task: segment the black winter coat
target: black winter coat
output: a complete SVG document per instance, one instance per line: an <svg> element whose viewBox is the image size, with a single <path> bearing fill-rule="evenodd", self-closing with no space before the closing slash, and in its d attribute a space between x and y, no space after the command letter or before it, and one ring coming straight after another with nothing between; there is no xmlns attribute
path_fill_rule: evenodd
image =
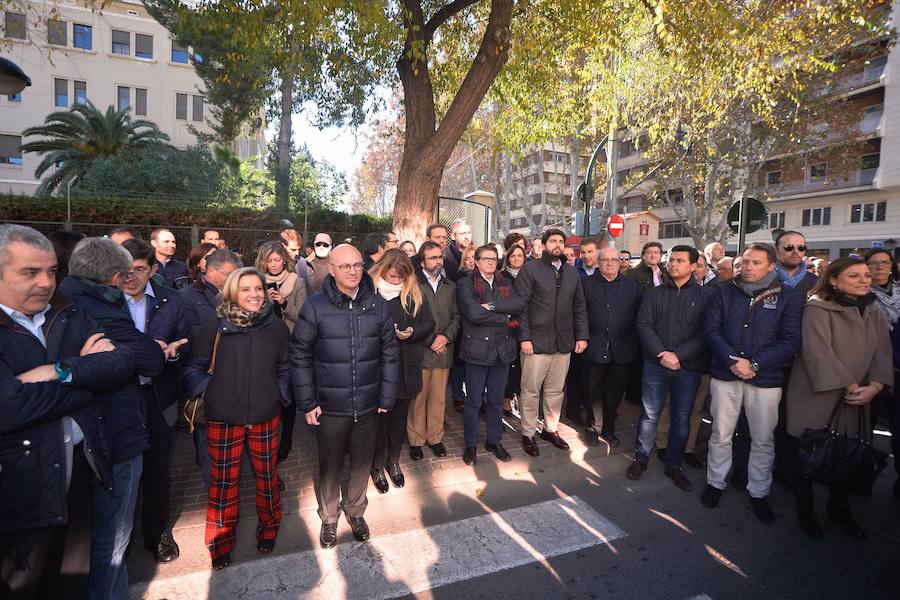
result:
<svg viewBox="0 0 900 600"><path fill-rule="evenodd" d="M626 273L627 276L634 279L645 293L654 288L653 273L650 267L642 260L638 265L630 269ZM661 268L661 280L663 284L667 283L671 279L666 269Z"/></svg>
<svg viewBox="0 0 900 600"><path fill-rule="evenodd" d="M635 323L643 295L643 292L635 280L622 274L617 275L610 283L598 270L582 279L587 307L590 337L587 349L581 356L582 360L598 364L629 364L636 360L640 354L640 341Z"/></svg>
<svg viewBox="0 0 900 600"><path fill-rule="evenodd" d="M674 352L678 358L682 368L688 370L707 371L709 364L709 355L704 333L704 327L707 306L716 289L701 286L692 277L679 289L671 279L646 293L638 313L637 328L643 348L643 359L659 364L658 354L664 351Z"/></svg>
<svg viewBox="0 0 900 600"><path fill-rule="evenodd" d="M549 254L545 252L543 258L524 263L514 283L516 291L527 302L527 308L520 316L519 341L532 341L535 354L571 353L577 340L588 341L588 322L581 277L575 268L567 264L564 257L559 272L551 263Z"/></svg>
<svg viewBox="0 0 900 600"><path fill-rule="evenodd" d="M112 446L112 461L116 464L131 460L144 452L149 446L149 436L143 404L143 395L140 390L138 375L153 378L161 374L166 364L165 355L156 341L136 328L126 307L124 295L116 288L91 282L82 278L68 277L60 285L60 291L72 299L74 303L94 318L115 346L131 354L135 365L135 372L131 380L110 394L108 417L104 421Z"/></svg>
<svg viewBox="0 0 900 600"><path fill-rule="evenodd" d="M157 266L157 273L163 277L164 285L172 289L183 289L188 281L189 274L185 263L174 258L169 260L165 265L154 257L154 262Z"/></svg>
<svg viewBox="0 0 900 600"><path fill-rule="evenodd" d="M509 330L510 315L520 317L527 308L526 300L518 295L514 285L510 285L511 298L505 300L501 299L497 287L497 280L503 278L498 271L494 276L494 284L491 288L494 310L490 311L484 308L475 296L474 278L483 276L476 270L456 282L457 304L462 324L462 333L460 340L459 359L465 362L483 366L493 366L498 358L503 362L508 364L514 361L518 355L517 339Z"/></svg>
<svg viewBox="0 0 900 600"><path fill-rule="evenodd" d="M239 327L224 319L215 318L203 325L194 341L193 351L183 371L182 382L185 391L192 397L204 392L204 404L207 420L237 425L254 425L268 421L281 412L282 407L290 404L291 395L288 350L290 333L285 323L275 315L270 303L266 302L265 312L253 326L246 328ZM208 372L217 332L220 336L212 376Z"/></svg>
<svg viewBox="0 0 900 600"><path fill-rule="evenodd" d="M180 295L172 289L151 283L154 296L150 296L145 329L152 339L170 343L185 338L189 338L189 331ZM179 394L179 361L190 353L190 343L179 347L179 359L167 361L162 373L153 379L154 391L160 410L164 410L176 402Z"/></svg>
<svg viewBox="0 0 900 600"><path fill-rule="evenodd" d="M189 337L193 340L202 325L216 318L216 307L218 302L219 290L211 284L204 281L204 286L202 290L192 284L178 291L178 295L182 301L185 318L189 333Z"/></svg>
<svg viewBox="0 0 900 600"><path fill-rule="evenodd" d="M358 417L374 412L377 408L392 409L396 399L399 368L398 347L392 319L386 302L375 292L371 278L364 272L355 300L344 294L336 286L334 276L328 275L323 282L322 290L309 298L304 305L292 334L290 352L291 378L298 409L305 413L320 407L325 415Z"/></svg>
<svg viewBox="0 0 900 600"><path fill-rule="evenodd" d="M96 477L106 489L112 490L112 465L110 448L102 422L109 398L92 392L107 392L129 381L135 369L132 356L124 350L97 353L81 357L80 351L87 338L101 330L96 322L62 294L56 294L51 301L43 329L47 347L0 309L0 454L0 534L43 527L63 525L67 522L65 445L62 417L71 415L84 433L83 451ZM35 367L62 361L72 370L71 384L52 382L23 384L14 377Z"/></svg>
<svg viewBox="0 0 900 600"><path fill-rule="evenodd" d="M429 304L423 296L424 303L415 317L403 310L399 296L387 302L388 308L393 321L401 331L408 327L413 327L413 334L406 340L397 339L399 350L399 376L396 397L400 399L412 399L421 391L423 384L422 372L424 357L424 349L423 342L430 338L435 325Z"/></svg>

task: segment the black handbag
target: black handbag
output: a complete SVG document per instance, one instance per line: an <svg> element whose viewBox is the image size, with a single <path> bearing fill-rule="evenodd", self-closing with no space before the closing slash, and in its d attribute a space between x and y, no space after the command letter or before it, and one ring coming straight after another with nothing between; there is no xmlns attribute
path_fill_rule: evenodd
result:
<svg viewBox="0 0 900 600"><path fill-rule="evenodd" d="M799 447L799 467L800 475L828 486L837 486L854 495L867 493L880 472L886 467L888 454L873 447L864 407L848 405L841 398L836 404L826 427L821 429L806 429L801 437ZM857 410L858 430L855 436L847 436L840 432L840 421L846 405Z"/></svg>

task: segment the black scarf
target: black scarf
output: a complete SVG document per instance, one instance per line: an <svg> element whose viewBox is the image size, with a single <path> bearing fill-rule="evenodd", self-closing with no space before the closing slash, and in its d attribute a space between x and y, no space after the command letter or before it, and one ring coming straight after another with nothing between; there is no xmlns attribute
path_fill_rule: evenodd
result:
<svg viewBox="0 0 900 600"><path fill-rule="evenodd" d="M844 294L840 293L835 294L834 301L843 306L856 307L862 316L867 306L868 306L874 302L876 298L874 294L871 292L859 298L852 298Z"/></svg>

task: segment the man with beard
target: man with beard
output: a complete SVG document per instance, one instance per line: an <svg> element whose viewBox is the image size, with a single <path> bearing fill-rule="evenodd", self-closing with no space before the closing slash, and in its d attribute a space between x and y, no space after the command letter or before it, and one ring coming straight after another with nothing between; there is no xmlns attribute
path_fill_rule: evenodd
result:
<svg viewBox="0 0 900 600"><path fill-rule="evenodd" d="M541 241L545 249L541 259L525 263L515 280L516 292L527 301L528 307L520 316L520 346L522 354L521 415L523 448L530 456L539 456L539 450L534 437L537 429L541 390L543 387L544 409L544 429L539 436L559 449L568 450L569 446L558 434L557 428L564 395L564 388L572 351L579 354L587 348L588 332L587 314L580 274L564 259L565 235L561 230L553 228L544 232Z"/></svg>
<svg viewBox="0 0 900 600"><path fill-rule="evenodd" d="M805 237L801 233L794 231L784 231L776 239L777 263L775 269L779 280L787 287L795 288L800 294L804 302L817 282L817 278L815 274L809 272L804 260L807 248Z"/></svg>

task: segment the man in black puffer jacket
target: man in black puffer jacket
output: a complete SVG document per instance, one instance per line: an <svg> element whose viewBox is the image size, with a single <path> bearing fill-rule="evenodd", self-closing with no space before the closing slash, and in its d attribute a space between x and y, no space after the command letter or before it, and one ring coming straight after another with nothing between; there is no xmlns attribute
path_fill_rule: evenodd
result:
<svg viewBox="0 0 900 600"><path fill-rule="evenodd" d="M91 485L94 477L108 489L112 489L112 473L109 452L102 425L106 402L92 392L105 392L126 382L134 371L133 359L104 338L96 322L55 289L56 256L49 241L34 229L16 225L0 225L0 420L0 595L21 598L83 597L90 568ZM60 575L64 563L66 576Z"/></svg>
<svg viewBox="0 0 900 600"><path fill-rule="evenodd" d="M355 538L360 541L368 540L369 530L363 516L367 504L366 491L373 458L376 429L376 413L390 410L395 402L398 373L398 351L393 322L386 303L375 291L370 277L364 273L361 254L351 245L339 245L329 256L328 275L324 280L322 290L306 300L293 331L291 346L291 376L298 408L305 413L307 423L317 427L319 455L319 515L323 522L319 539L323 548L332 548L336 543L337 521L342 509L348 519ZM340 479L345 453L350 456L350 475L347 497L341 499Z"/></svg>
<svg viewBox="0 0 900 600"><path fill-rule="evenodd" d="M100 238L85 238L75 247L69 262L69 276L60 284L60 290L88 314L95 319L115 346L132 355L136 369L130 380L109 395L109 410L103 424L111 443L113 470L113 493L96 485L94 492L94 522L92 526L91 571L89 582L89 598L122 598L128 595L128 578L124 555L130 539L145 450L149 449L149 437L138 376L158 377L166 365L165 353L157 342L136 328L126 307L126 300L118 285L121 279L126 277L132 265L131 254L112 240Z"/></svg>
<svg viewBox="0 0 900 600"><path fill-rule="evenodd" d="M657 424L668 394L670 403L671 421L670 437L665 456L665 473L680 489L691 491L691 484L681 469L690 429L690 415L702 374L708 367L709 356L703 330L707 304L714 290L697 284L693 274L699 258L699 250L689 246L680 245L672 248L667 267L670 279L658 287L653 288L645 295L638 313L637 328L642 344L644 363L642 379L642 410L635 443L635 458L627 473L629 479L635 480L640 478L647 466L657 432Z"/></svg>

